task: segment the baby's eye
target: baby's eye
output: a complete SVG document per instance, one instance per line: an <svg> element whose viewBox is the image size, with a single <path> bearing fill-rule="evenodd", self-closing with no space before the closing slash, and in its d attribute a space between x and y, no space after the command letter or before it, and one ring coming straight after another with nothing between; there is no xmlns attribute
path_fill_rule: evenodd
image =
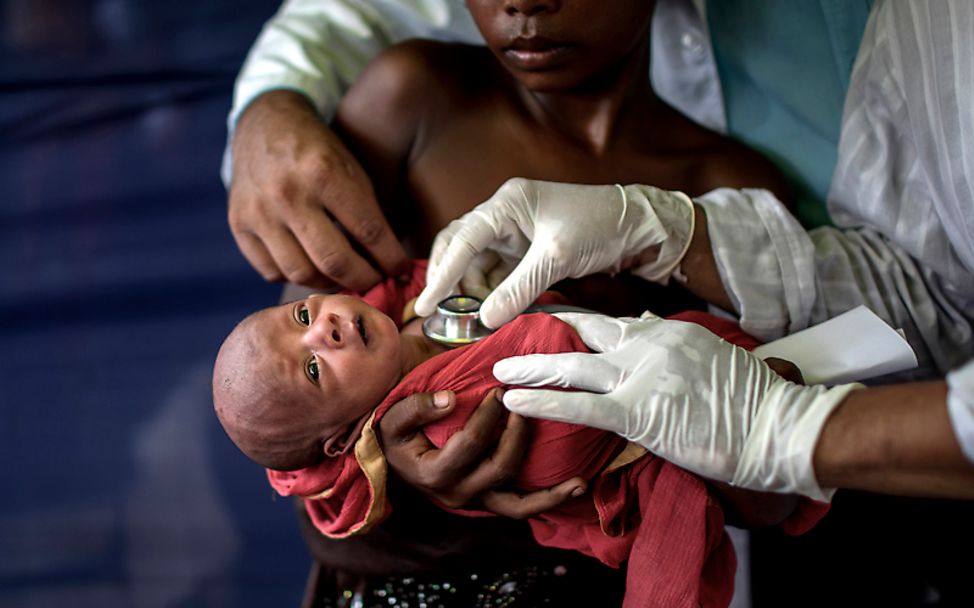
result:
<svg viewBox="0 0 974 608"><path fill-rule="evenodd" d="M310 358L306 365L306 372L309 377L315 382L317 382L319 378L319 373L318 364L315 358Z"/></svg>
<svg viewBox="0 0 974 608"><path fill-rule="evenodd" d="M297 314L297 318L300 323L306 326L310 326L310 314L308 309L306 305L301 305L298 309Z"/></svg>

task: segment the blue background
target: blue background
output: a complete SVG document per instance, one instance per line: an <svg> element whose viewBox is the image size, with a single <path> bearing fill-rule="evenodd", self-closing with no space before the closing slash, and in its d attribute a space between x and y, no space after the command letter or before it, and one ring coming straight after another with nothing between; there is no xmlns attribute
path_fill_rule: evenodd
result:
<svg viewBox="0 0 974 608"><path fill-rule="evenodd" d="M279 5L276 1L0 0L0 397L0 606L297 606L310 563L289 502L274 499L259 470L235 452L213 416L209 391L210 365L223 335L248 312L276 301L280 288L264 284L239 255L226 224L226 195L218 176L233 79L261 25Z"/></svg>

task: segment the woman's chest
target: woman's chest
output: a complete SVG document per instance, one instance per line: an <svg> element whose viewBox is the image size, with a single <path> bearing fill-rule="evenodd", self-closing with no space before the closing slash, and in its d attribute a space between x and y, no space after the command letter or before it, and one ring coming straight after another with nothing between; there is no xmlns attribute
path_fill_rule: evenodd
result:
<svg viewBox="0 0 974 608"><path fill-rule="evenodd" d="M711 159L677 150L649 150L636 146L619 146L615 149L597 153L556 134L540 133L536 130L520 129L503 118L482 117L455 121L428 137L409 164L406 174L407 204L411 207L405 215L413 219L411 233L420 249L428 247L436 233L451 221L491 197L504 182L513 177L584 184L643 183L666 189L678 189L693 195L710 190L704 179L706 165Z"/></svg>

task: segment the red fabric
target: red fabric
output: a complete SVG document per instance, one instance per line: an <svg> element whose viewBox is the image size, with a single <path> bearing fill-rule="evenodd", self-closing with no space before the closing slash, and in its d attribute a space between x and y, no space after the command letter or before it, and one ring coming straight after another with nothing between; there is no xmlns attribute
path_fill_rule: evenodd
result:
<svg viewBox="0 0 974 608"><path fill-rule="evenodd" d="M542 420L531 420L533 436L514 485L527 491L546 488L578 475L591 482L591 493L529 520L535 539L543 545L580 551L616 568L629 559L625 606L726 606L731 599L736 562L733 548L724 528L723 512L700 479L651 454L608 474L600 473L628 443L614 434L582 426ZM448 389L456 392L457 405L449 417L424 428L432 444L440 446L465 423L488 390L499 385L492 375L493 364L500 359L520 354L586 351L586 347L571 327L552 316L541 313L520 316L481 342L434 357L416 368L398 384L377 409L375 424L391 406L412 393ZM311 520L325 535L340 536L359 526L374 498L372 488L351 454L296 472L267 471L272 485L283 495L310 496L331 488L330 496L306 501ZM420 292L422 285L403 287L388 281L363 298L395 318L404 303ZM687 312L673 318L701 324L729 340L751 349L758 343L733 323L701 312ZM806 509L791 527L808 529L825 513ZM457 511L470 516L491 515L483 512ZM425 273L425 265L414 271L414 279ZM386 504L386 517L392 506Z"/></svg>

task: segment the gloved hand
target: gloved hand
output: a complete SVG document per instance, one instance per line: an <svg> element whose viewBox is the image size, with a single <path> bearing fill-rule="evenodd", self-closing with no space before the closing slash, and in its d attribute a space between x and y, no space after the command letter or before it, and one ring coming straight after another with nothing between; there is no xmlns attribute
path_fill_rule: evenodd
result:
<svg viewBox="0 0 974 608"><path fill-rule="evenodd" d="M806 387L783 380L756 356L715 336L702 326L645 315L639 319L615 319L599 315L563 313L556 315L574 327L582 339L597 354L575 353L513 357L500 361L493 367L496 378L509 385L570 387L594 392L565 392L529 389L508 390L503 401L510 410L523 415L583 424L615 432L686 469L712 479L755 490L798 493L824 501L831 495L818 486L812 464L815 443L829 414L856 385Z"/></svg>
<svg viewBox="0 0 974 608"><path fill-rule="evenodd" d="M466 290L475 294L487 292L499 275L511 271L484 302L480 318L486 326L496 328L520 313L551 285L564 278L576 278L599 272L616 272L627 269L649 281L666 282L685 254L693 233L694 207L687 195L646 186L595 186L557 183L514 178L507 181L492 197L442 230L433 243L426 287L415 304L417 315L432 315L438 302L452 293L454 286L463 279Z"/></svg>

